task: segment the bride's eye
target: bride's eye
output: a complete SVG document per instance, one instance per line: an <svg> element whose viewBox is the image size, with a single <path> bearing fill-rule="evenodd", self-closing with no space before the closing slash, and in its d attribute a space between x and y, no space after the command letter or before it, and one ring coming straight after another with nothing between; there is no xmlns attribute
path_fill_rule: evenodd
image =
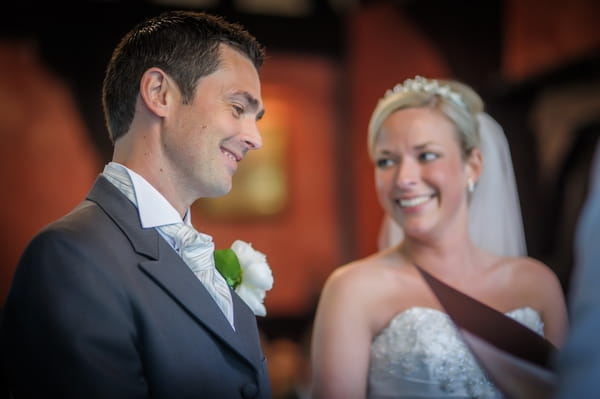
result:
<svg viewBox="0 0 600 399"><path fill-rule="evenodd" d="M424 152L420 154L419 157L420 160L425 162L429 162L439 158L440 156L439 154L432 152Z"/></svg>
<svg viewBox="0 0 600 399"><path fill-rule="evenodd" d="M394 161L392 159L388 158L380 158L376 160L376 166L381 169L387 168L392 166L394 165Z"/></svg>

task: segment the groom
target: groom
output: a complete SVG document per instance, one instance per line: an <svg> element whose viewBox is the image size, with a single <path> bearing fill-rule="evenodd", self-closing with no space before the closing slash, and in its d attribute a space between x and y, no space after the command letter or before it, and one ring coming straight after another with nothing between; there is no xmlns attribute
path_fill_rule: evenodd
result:
<svg viewBox="0 0 600 399"><path fill-rule="evenodd" d="M263 113L258 69L264 58L263 47L240 26L204 13L168 11L137 26L120 41L109 63L103 86L103 106L114 149L113 158L96 181L86 199L70 213L42 230L31 242L20 260L5 307L1 338L4 373L14 398L43 397L78 398L270 398L271 392L254 314L227 285L219 291L220 275L214 272L212 237L191 231L198 240L200 265L185 257L186 241L170 233L166 226L190 225L190 206L197 198L221 196L230 190L234 172L246 153L263 145L256 123ZM209 279L194 273L200 268Z"/></svg>

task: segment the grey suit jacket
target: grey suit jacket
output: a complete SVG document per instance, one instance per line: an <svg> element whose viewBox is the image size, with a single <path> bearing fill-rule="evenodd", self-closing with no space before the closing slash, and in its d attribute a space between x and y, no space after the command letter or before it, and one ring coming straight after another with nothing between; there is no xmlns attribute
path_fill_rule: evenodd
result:
<svg viewBox="0 0 600 399"><path fill-rule="evenodd" d="M562 398L595 398L600 397L600 343L598 339L600 332L600 141L596 148L592 172L592 179L588 197L578 222L575 240L575 265L571 288L569 306L571 313L571 328L565 344L558 358L558 391L555 397Z"/></svg>
<svg viewBox="0 0 600 399"><path fill-rule="evenodd" d="M177 254L154 229L142 229L135 206L103 177L99 177L85 200L69 214L45 228L29 244L18 266L3 314L2 345L6 377L16 397L105 398L271 398L266 364L260 345L255 315L233 291L236 332L232 328L207 291Z"/></svg>

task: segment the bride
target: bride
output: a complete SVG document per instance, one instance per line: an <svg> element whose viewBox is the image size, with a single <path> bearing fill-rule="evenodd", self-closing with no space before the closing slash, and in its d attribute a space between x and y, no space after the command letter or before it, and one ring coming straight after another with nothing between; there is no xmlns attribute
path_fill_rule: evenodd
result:
<svg viewBox="0 0 600 399"><path fill-rule="evenodd" d="M526 256L512 166L503 179L494 175L507 170L506 166L493 167L494 159L504 139L499 128L491 118L483 113L483 102L471 88L459 82L427 79L417 76L389 90L376 106L369 125L368 149L375 166L376 193L387 217L395 223L384 238L395 244L370 256L340 267L328 279L323 289L316 314L312 346L313 394L315 398L391 398L414 397L490 398L501 397L501 393L485 376L461 339L456 328L417 269L416 265L445 283L530 328L560 347L567 330L566 306L559 281L547 266ZM490 133L485 133L480 145L479 126L496 127L495 144L490 144Z"/></svg>

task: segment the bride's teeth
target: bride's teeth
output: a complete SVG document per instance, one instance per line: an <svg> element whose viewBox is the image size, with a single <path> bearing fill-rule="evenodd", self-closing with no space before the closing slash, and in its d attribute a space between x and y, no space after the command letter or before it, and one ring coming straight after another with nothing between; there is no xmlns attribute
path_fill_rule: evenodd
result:
<svg viewBox="0 0 600 399"><path fill-rule="evenodd" d="M419 205L427 201L431 197L427 196L420 196L422 197L418 197L407 199L400 199L399 202L400 206L405 207L411 207Z"/></svg>

